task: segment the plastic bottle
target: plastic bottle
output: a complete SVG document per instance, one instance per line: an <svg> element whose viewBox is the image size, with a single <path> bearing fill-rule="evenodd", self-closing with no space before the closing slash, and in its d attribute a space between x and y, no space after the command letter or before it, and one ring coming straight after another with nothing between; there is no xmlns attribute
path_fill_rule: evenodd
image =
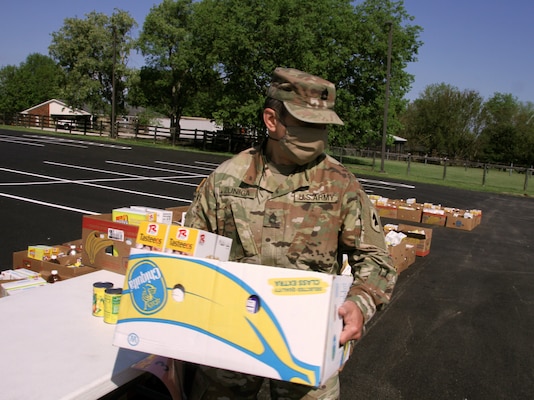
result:
<svg viewBox="0 0 534 400"><path fill-rule="evenodd" d="M49 261L50 262L56 264L60 264L59 259L58 261L57 255L52 255Z"/></svg>
<svg viewBox="0 0 534 400"><path fill-rule="evenodd" d="M59 275L57 270L52 270L50 275L47 280L48 283L54 283L61 280L61 278Z"/></svg>

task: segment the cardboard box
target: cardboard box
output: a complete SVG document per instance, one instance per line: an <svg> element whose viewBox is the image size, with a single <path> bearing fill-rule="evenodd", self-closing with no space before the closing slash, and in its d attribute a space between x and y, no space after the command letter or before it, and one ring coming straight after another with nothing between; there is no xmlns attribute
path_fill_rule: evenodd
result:
<svg viewBox="0 0 534 400"><path fill-rule="evenodd" d="M130 206L131 209L136 210L140 210L145 212L154 213L155 215L155 222L165 224L171 224L173 219L173 212L170 210L165 210L147 207L139 206Z"/></svg>
<svg viewBox="0 0 534 400"><path fill-rule="evenodd" d="M9 295L9 289L16 290L21 287L6 285L9 284L13 284L14 282L18 282L23 281L22 286L28 286L29 281L38 279L40 282L42 277L40 273L23 268L18 269L14 269L6 270L0 272L0 298ZM19 285L18 283L13 285Z"/></svg>
<svg viewBox="0 0 534 400"><path fill-rule="evenodd" d="M378 213L381 218L386 218L397 219L398 214L398 210L396 205L390 203L388 204L380 204L376 203L375 207Z"/></svg>
<svg viewBox="0 0 534 400"><path fill-rule="evenodd" d="M38 260L28 257L26 251L13 252L13 268L16 269L22 268L41 273L45 278L49 275L51 270L56 269L62 279L66 279L87 274L95 271L96 269L92 267L83 265L79 266L75 266L80 256L66 256L58 257L59 265L45 260Z"/></svg>
<svg viewBox="0 0 534 400"><path fill-rule="evenodd" d="M464 210L456 210L447 214L446 227L451 228L470 231L474 229L478 225L475 216L468 212Z"/></svg>
<svg viewBox="0 0 534 400"><path fill-rule="evenodd" d="M414 204L398 203L397 206L397 219L407 221L419 223L421 222L422 214L422 208L418 205Z"/></svg>
<svg viewBox="0 0 534 400"><path fill-rule="evenodd" d="M61 250L57 246L39 245L29 245L27 252L27 256L34 259L41 260L46 259L50 259L52 255L58 255Z"/></svg>
<svg viewBox="0 0 534 400"><path fill-rule="evenodd" d="M204 258L215 259L223 261L227 261L229 257L232 243L232 239L221 236L208 232L196 229L173 224L171 225L144 221L139 227L138 235L136 239L136 248L141 249L167 252Z"/></svg>
<svg viewBox="0 0 534 400"><path fill-rule="evenodd" d="M17 294L27 290L42 286L47 284L46 280L41 277L37 277L39 278L34 278L17 280L9 282L0 283L0 298L5 296Z"/></svg>
<svg viewBox="0 0 534 400"><path fill-rule="evenodd" d="M405 258L404 263L405 264L401 265L402 270L404 270L408 268L413 264L415 263L416 259L416 247L412 244L406 243L405 252Z"/></svg>
<svg viewBox="0 0 534 400"><path fill-rule="evenodd" d="M25 268L15 269L5 270L0 273L0 281L8 281L24 279L37 278L41 276L39 272L30 270Z"/></svg>
<svg viewBox="0 0 534 400"><path fill-rule="evenodd" d="M395 200L390 200L389 198L385 198L380 196L372 195L368 195L371 202L375 207L380 217L396 219L397 217L397 206Z"/></svg>
<svg viewBox="0 0 534 400"><path fill-rule="evenodd" d="M432 225L445 226L447 217L445 211L443 210L424 208L422 214L421 223L428 224Z"/></svg>
<svg viewBox="0 0 534 400"><path fill-rule="evenodd" d="M393 261L393 265L396 269L399 274L413 264L415 261L416 254L415 253L415 246L407 242L409 241L405 238L398 244L393 246L388 244L388 251Z"/></svg>
<svg viewBox="0 0 534 400"><path fill-rule="evenodd" d="M170 225L163 223L152 222L144 221L139 226L138 234L136 238L136 248L143 248L148 250L163 251L165 248L166 243Z"/></svg>
<svg viewBox="0 0 534 400"><path fill-rule="evenodd" d="M132 225L140 225L141 222L145 221L156 222L157 216L156 212L151 212L146 209L139 209L124 207L120 208L114 209L112 211L112 221Z"/></svg>
<svg viewBox="0 0 534 400"><path fill-rule="evenodd" d="M352 277L328 275L310 271L201 259L158 252L144 252L133 249L130 257L113 344L120 347L241 372L313 386L319 386L341 367L350 354L350 345L339 347L339 339L343 321L338 315L338 307L343 303L352 282Z"/></svg>
<svg viewBox="0 0 534 400"><path fill-rule="evenodd" d="M177 225L170 225L167 238L165 245L165 250L171 250L176 253L186 255L202 258L211 258L223 261L227 261L229 257L232 240L212 233L192 228L185 227Z"/></svg>
<svg viewBox="0 0 534 400"><path fill-rule="evenodd" d="M190 206L177 206L179 207L174 207L166 208L166 210L173 212L172 223L179 225L184 225L185 215L187 212Z"/></svg>
<svg viewBox="0 0 534 400"><path fill-rule="evenodd" d="M430 251L432 236L432 230L431 228L416 226L412 226L404 224L398 224L397 230L407 235L406 242L415 246L415 251L416 255L422 257L428 255Z"/></svg>
<svg viewBox="0 0 534 400"><path fill-rule="evenodd" d="M467 211L471 214L472 214L475 221L475 226L478 226L481 222L482 214L482 210L476 209L472 209Z"/></svg>
<svg viewBox="0 0 534 400"><path fill-rule="evenodd" d="M126 271L130 249L135 245L139 227L134 225L113 222L111 214L100 214L96 215L89 215L83 216L82 223L82 239L83 243L82 258L82 263L87 266L108 270L122 274Z"/></svg>

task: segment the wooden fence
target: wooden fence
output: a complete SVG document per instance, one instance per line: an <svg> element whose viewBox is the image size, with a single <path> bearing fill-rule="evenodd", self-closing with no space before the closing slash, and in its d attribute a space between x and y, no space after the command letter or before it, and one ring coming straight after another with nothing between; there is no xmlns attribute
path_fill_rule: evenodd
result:
<svg viewBox="0 0 534 400"><path fill-rule="evenodd" d="M196 129L180 129L126 122L116 122L113 131L109 120L99 120L95 122L81 116L70 119L28 114L0 115L0 124L20 126L30 128L36 128L49 131L75 133L89 135L107 136L113 138L131 138L145 141L150 140L156 143L161 142L172 145L190 146L205 150L221 151L235 153L257 143L260 138L258 134L245 134L232 130L207 131Z"/></svg>

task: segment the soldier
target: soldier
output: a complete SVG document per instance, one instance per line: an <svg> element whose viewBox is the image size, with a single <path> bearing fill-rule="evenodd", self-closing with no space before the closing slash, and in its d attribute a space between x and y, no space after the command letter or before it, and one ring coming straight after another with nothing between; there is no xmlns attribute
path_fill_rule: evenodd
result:
<svg viewBox="0 0 534 400"><path fill-rule="evenodd" d="M361 338L365 324L371 319L379 307L389 302L397 277L388 254L379 217L354 175L337 161L323 152L327 144L329 124L344 124L333 110L335 99L335 87L331 82L295 69L276 68L264 105L263 119L269 135L259 147L246 150L220 165L199 187L185 220L187 226L210 231L233 239L230 260L272 266L310 270L332 274L341 274L343 265L342 258L347 259L355 279L346 300L338 312L345 322L340 338L340 344ZM263 383L264 378L201 366L197 370L190 399L255 399ZM339 381L337 373L320 388L273 380L269 381L271 399L313 399L330 400L339 398Z"/></svg>

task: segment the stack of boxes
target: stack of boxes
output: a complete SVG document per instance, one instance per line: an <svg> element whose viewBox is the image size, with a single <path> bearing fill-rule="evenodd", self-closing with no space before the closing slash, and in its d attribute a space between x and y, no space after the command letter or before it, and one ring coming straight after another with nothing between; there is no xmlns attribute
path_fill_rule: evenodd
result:
<svg viewBox="0 0 534 400"><path fill-rule="evenodd" d="M115 209L109 214L83 216L82 239L76 243L77 253L69 255L70 246L30 246L27 251L14 253L14 266L47 274L51 269L58 269L61 276L69 277L99 269L106 269L126 275L114 340L116 346L248 373L315 386L319 386L344 364L350 354L350 345L341 348L338 342L343 320L336 313L352 283L352 276L335 276L313 272L228 262L232 240L211 233L183 226L183 217L188 207L161 210L146 207L134 206ZM429 255L433 229L404 224L385 226L389 251L398 272L404 271L415 261L415 257ZM465 226L464 220L480 221L480 213L447 210L427 204L417 204L413 198L406 201L379 198L374 201L381 216L415 222L429 221L430 214L444 216L443 226L451 214L454 227ZM302 335L302 330L311 325L319 327L313 335ZM64 254L59 264L51 264L50 256ZM302 313L303 308L314 308L314 313ZM270 349L265 353L265 343Z"/></svg>
<svg viewBox="0 0 534 400"><path fill-rule="evenodd" d="M405 200L385 198L377 195L370 195L371 202L374 204L380 217L399 220L425 224L470 231L481 223L482 211L477 209L467 210L461 210L457 208L447 207L430 203L417 203L414 198Z"/></svg>
<svg viewBox="0 0 534 400"><path fill-rule="evenodd" d="M138 206L131 207L114 209L110 214L86 215L82 217L82 238L63 244L50 246L46 245L29 245L26 250L17 251L13 253L13 269L17 271L24 269L37 273L39 278L45 281L50 275L52 270L57 270L60 277L64 280L92 272L98 269L105 269L124 274L126 270L130 249L136 246L140 223L147 221L168 225L173 223L182 225L187 206L170 208L163 210ZM17 283L10 283L22 279L13 275L13 279L0 279L0 287L16 287ZM11 291L3 291L4 295L15 292Z"/></svg>
<svg viewBox="0 0 534 400"><path fill-rule="evenodd" d="M392 259L394 266L399 274L415 262L416 256L422 257L426 256L430 253L430 249L432 238L432 229L427 227L414 226L403 224L385 224L384 228L388 250Z"/></svg>
<svg viewBox="0 0 534 400"><path fill-rule="evenodd" d="M130 249L144 245L149 238L145 235L149 227L160 232L165 232L171 227L183 225L183 217L189 206L169 208L164 210L138 206L124 207L112 210L111 214L87 215L82 218L82 239L83 245L82 260L83 264L116 272L125 275ZM150 242L151 247L155 242Z"/></svg>
<svg viewBox="0 0 534 400"><path fill-rule="evenodd" d="M22 291L47 284L46 280L42 278L41 273L22 268L19 269L2 271L0 274L0 297L21 293Z"/></svg>

